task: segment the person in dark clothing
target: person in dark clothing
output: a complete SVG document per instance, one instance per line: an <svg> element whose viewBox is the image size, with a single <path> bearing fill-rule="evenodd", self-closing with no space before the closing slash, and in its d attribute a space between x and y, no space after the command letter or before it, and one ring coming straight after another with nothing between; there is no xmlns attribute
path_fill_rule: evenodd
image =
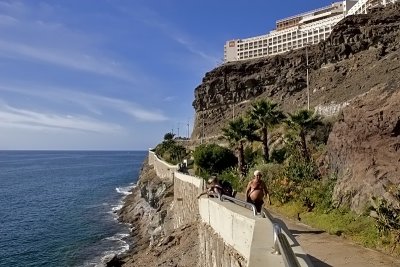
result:
<svg viewBox="0 0 400 267"><path fill-rule="evenodd" d="M201 193L196 197L199 198L203 195L214 196L215 192L219 196L223 194L223 189L220 183L219 182L217 177L213 176L209 179L208 178L207 186L207 190Z"/></svg>

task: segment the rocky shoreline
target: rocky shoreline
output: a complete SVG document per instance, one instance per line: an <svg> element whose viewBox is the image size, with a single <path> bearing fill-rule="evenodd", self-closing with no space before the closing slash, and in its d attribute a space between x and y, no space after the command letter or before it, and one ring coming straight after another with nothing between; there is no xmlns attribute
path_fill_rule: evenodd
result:
<svg viewBox="0 0 400 267"><path fill-rule="evenodd" d="M116 256L105 265L110 267L125 266L123 267L158 266L196 266L198 255L198 236L197 224L185 225L174 230L173 223L173 183L159 178L152 166L148 165L148 159L146 158L141 169L137 185L136 187L132 189L132 193L125 198L123 206L118 212L119 221L131 225L131 239L130 249L124 253Z"/></svg>

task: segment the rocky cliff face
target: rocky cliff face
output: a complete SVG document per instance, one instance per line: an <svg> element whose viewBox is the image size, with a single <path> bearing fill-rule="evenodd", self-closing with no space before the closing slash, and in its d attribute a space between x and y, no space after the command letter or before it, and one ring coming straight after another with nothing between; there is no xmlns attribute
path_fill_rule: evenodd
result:
<svg viewBox="0 0 400 267"><path fill-rule="evenodd" d="M391 187L400 185L400 82L389 81L385 84L379 84L364 95L358 97L347 107L343 111L339 117L339 121L335 124L328 141L328 151L331 170L335 172L339 178L334 193L334 198L338 204L347 204L354 210L361 212L371 196L382 196L393 201L389 192Z"/></svg>
<svg viewBox="0 0 400 267"><path fill-rule="evenodd" d="M198 232L196 224L188 224L174 230L173 221L174 223L172 206L173 200L173 187L172 183L161 179L157 176L153 167L149 166L146 161L143 165L137 186L133 190L131 195L127 196L124 206L119 212L119 216L121 221L132 225L132 229L133 243L129 251L123 255L116 256L106 266L142 267L153 266L196 266L199 257Z"/></svg>
<svg viewBox="0 0 400 267"><path fill-rule="evenodd" d="M310 73L310 106L325 114L337 113L345 107L329 138L328 147L328 159L331 172L337 174L339 179L334 192L334 199L339 203L349 205L356 211L361 211L371 195L383 195L390 199L386 188L392 184L400 184L399 142L400 78L400 2L383 9L378 9L366 15L349 16L336 25L328 40L308 48ZM192 140L197 140L203 135L206 139L221 135L221 130L232 117L246 110L253 100L266 97L280 104L285 112L307 107L306 74L306 52L304 48L284 54L267 58L225 64L207 73L202 82L195 90L195 98L193 105L196 111L195 125L192 135Z"/></svg>
<svg viewBox="0 0 400 267"><path fill-rule="evenodd" d="M395 56L389 57L393 53L397 53L400 47L400 3L385 9L379 9L368 15L349 16L338 24L333 31L329 39L316 45L308 47L310 75L310 103L312 107L321 107L341 104L367 91L379 83L399 79L399 63ZM227 120L242 112L257 98L267 97L279 103L286 112L306 107L307 103L306 82L306 52L304 48L284 54L266 58L225 64L207 73L203 79L202 84L195 89L195 98L193 103L196 113L194 129L192 135L192 139L199 139L203 132L206 139L220 134Z"/></svg>

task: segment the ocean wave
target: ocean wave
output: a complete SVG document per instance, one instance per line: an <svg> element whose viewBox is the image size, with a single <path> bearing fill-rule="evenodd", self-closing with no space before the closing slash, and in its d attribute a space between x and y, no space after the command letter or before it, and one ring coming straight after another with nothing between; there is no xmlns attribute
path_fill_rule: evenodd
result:
<svg viewBox="0 0 400 267"><path fill-rule="evenodd" d="M137 184L133 183L128 186L124 187L118 187L114 189L120 194L122 194L126 196L126 195L130 195L132 193L131 190L137 186L135 185Z"/></svg>
<svg viewBox="0 0 400 267"><path fill-rule="evenodd" d="M115 256L121 254L125 252L129 249L129 245L124 239L128 237L130 235L126 233L118 233L113 236L102 239L106 242L111 242L114 244L111 249L105 251L99 256L84 263L82 267L106 267L108 262Z"/></svg>

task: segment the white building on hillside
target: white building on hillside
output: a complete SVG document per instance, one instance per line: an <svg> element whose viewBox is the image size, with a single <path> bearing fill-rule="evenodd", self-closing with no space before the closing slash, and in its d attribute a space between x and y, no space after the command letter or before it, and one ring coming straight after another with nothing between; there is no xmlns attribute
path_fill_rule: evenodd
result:
<svg viewBox="0 0 400 267"><path fill-rule="evenodd" d="M386 5L388 3L398 1L396 0L346 0L333 3L329 6L321 8L276 21L276 29L267 34L254 37L227 41L224 47L224 62L228 62L235 61L258 58L282 53L303 47L307 45L314 44L326 39L330 34L334 26L347 15L362 13L363 9L366 13L368 8L374 6L370 3L377 3Z"/></svg>
<svg viewBox="0 0 400 267"><path fill-rule="evenodd" d="M361 14L365 14L367 13L369 9L379 6L385 6L392 3L397 2L397 0L360 0L348 11L347 15Z"/></svg>

